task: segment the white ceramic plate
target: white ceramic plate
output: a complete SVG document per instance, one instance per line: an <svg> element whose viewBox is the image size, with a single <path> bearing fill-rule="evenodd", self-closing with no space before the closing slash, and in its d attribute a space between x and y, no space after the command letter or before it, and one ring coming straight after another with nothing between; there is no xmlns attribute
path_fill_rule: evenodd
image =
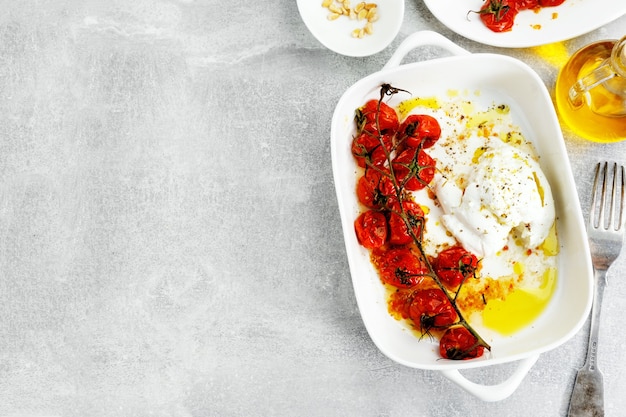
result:
<svg viewBox="0 0 626 417"><path fill-rule="evenodd" d="M374 343L388 357L406 366L443 371L444 375L484 400L499 400L511 394L541 353L559 346L573 336L582 326L590 310L592 291L592 269L581 210L561 130L546 87L535 72L519 60L496 54L470 54L436 33L427 31L413 34L404 40L383 70L360 80L346 91L337 104L331 125L331 148L333 172L346 248L355 294L364 323ZM533 142L540 157L540 164L550 183L555 200L560 247L557 288L548 308L532 325L512 336L488 340L493 350L481 358L467 361L444 360L438 356L438 342L418 338L400 322L391 317L387 310L386 295L377 273L370 261L368 251L359 245L354 232L354 221L361 210L354 190L358 169L351 153L351 143L354 133L354 110L370 99L379 97L380 86L385 82L420 96L445 96L449 90L479 92L484 104L509 103L514 121L522 130L526 138ZM520 360L519 369L511 378L496 389L490 390L481 385L470 383L459 374L459 369L499 364ZM457 55L399 66L402 58L415 47L426 44L442 46ZM394 96L392 106L403 98Z"/></svg>
<svg viewBox="0 0 626 417"><path fill-rule="evenodd" d="M536 46L570 39L592 31L626 14L626 0L566 0L561 6L542 8L538 13L528 10L520 12L515 19L515 24L511 31L500 33L493 32L484 25L476 13L467 13L471 10L480 10L484 0L424 0L425 4L438 20L453 31L467 38L484 44L501 47L519 48Z"/></svg>
<svg viewBox="0 0 626 417"><path fill-rule="evenodd" d="M328 20L329 11L321 6L323 0L297 0L298 8L303 21L311 33L327 48L342 55L357 57L369 56L380 52L392 42L398 33L404 17L404 0L377 0L379 20L373 23L373 33L362 38L354 38L351 34L353 30L364 26L364 21L351 20L346 15L332 21ZM351 0L352 7L356 6L362 0Z"/></svg>

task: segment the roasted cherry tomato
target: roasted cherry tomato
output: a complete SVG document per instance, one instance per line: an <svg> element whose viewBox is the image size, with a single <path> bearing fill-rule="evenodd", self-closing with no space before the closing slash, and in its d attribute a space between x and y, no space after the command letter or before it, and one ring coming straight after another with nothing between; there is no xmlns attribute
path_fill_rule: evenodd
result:
<svg viewBox="0 0 626 417"><path fill-rule="evenodd" d="M491 30L495 32L501 32L510 31L514 24L514 20L518 12L517 7L507 0L486 0L479 12L480 17L484 24Z"/></svg>
<svg viewBox="0 0 626 417"><path fill-rule="evenodd" d="M394 199L395 193L392 181L389 176L384 174L389 171L385 169L378 170L376 169L367 169L364 175L360 177L357 183L356 192L359 202L369 208L376 209L384 208Z"/></svg>
<svg viewBox="0 0 626 417"><path fill-rule="evenodd" d="M566 0L539 0L539 5L543 7L550 7L557 6L563 3Z"/></svg>
<svg viewBox="0 0 626 417"><path fill-rule="evenodd" d="M428 268L409 248L405 247L395 248L385 250L378 250L373 253L373 260L378 269L381 280L390 285L400 288L410 288L422 282L428 273Z"/></svg>
<svg viewBox="0 0 626 417"><path fill-rule="evenodd" d="M357 197L360 203L369 208L374 209L379 209L383 207L386 201L386 197L381 193L378 187L380 181L376 181L364 175L358 179L356 190Z"/></svg>
<svg viewBox="0 0 626 417"><path fill-rule="evenodd" d="M449 288L457 288L463 281L469 277L473 277L478 266L478 261L477 257L460 246L455 246L440 252L433 262L433 267L434 271L443 283Z"/></svg>
<svg viewBox="0 0 626 417"><path fill-rule="evenodd" d="M426 333L432 329L439 328L445 328L457 322L458 316L451 303L442 290L438 288L433 288L417 291L414 295L409 310L409 315L413 321L417 324L422 332Z"/></svg>
<svg viewBox="0 0 626 417"><path fill-rule="evenodd" d="M377 248L382 246L386 243L387 237L387 221L385 217L382 213L370 210L363 213L355 220L355 230L359 243L366 248L371 249Z"/></svg>
<svg viewBox="0 0 626 417"><path fill-rule="evenodd" d="M441 136L441 128L438 121L432 116L419 114L421 115L409 115L400 126L399 131L401 136L399 140L404 140L405 145L412 147L417 147L421 144L423 148L427 148L432 147Z"/></svg>
<svg viewBox="0 0 626 417"><path fill-rule="evenodd" d="M516 0L512 2L518 10L522 10L533 9L540 7L539 2L539 0Z"/></svg>
<svg viewBox="0 0 626 417"><path fill-rule="evenodd" d="M368 132L364 132L354 138L352 144L351 149L352 153L356 159L359 166L364 167L367 165L367 161L376 166L383 166L387 160L386 158L387 154L391 149L392 143L392 138L388 135L380 135Z"/></svg>
<svg viewBox="0 0 626 417"><path fill-rule="evenodd" d="M420 149L408 148L398 155L392 162L393 169L397 180L404 189L411 191L416 191L422 189L428 185L434 177L435 171L435 160L429 156L426 152Z"/></svg>
<svg viewBox="0 0 626 417"><path fill-rule="evenodd" d="M440 355L444 358L458 360L462 360L471 359L482 356L484 352L484 347L478 344L477 338L468 331L465 327L459 326L448 328L440 340Z"/></svg>
<svg viewBox="0 0 626 417"><path fill-rule="evenodd" d="M406 223L399 213L400 209L399 204L396 202L392 204L388 222L389 222L389 243L396 245L403 245L411 243L413 240ZM424 222L424 212L418 204L411 200L407 200L402 203L403 210L412 231L417 238L421 237L421 232Z"/></svg>
<svg viewBox="0 0 626 417"><path fill-rule="evenodd" d="M381 101L375 100L369 100L367 103L355 111L355 119L358 133L366 132L375 133L395 133L399 127L399 123L396 111L393 108Z"/></svg>

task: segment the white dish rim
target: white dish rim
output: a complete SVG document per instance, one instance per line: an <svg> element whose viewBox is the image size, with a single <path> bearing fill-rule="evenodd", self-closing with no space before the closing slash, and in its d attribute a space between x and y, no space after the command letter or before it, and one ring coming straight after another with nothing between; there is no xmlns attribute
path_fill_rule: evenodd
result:
<svg viewBox="0 0 626 417"><path fill-rule="evenodd" d="M441 23L454 32L471 40L487 45L506 48L522 48L538 46L568 40L592 31L617 19L626 14L626 2L619 0L567 0L559 6L543 8L537 12L530 10L521 11L516 17L512 31L497 33L490 30L480 21L478 14L474 13L467 14L471 10L479 10L484 0L472 0L462 3L465 9L458 8L460 3L453 0L424 0L425 4L430 11Z"/></svg>
<svg viewBox="0 0 626 417"><path fill-rule="evenodd" d="M521 61L506 56L494 54L469 54L440 35L429 31L422 31L412 35L403 42L384 69L358 81L346 91L337 104L331 125L331 148L333 172L349 264L356 298L365 325L374 343L390 359L410 367L442 371L452 380L458 370L500 364L513 361L522 361L528 369L540 354L560 346L580 330L590 312L592 295L592 271L590 257L580 255L589 253L581 210L562 134L547 89L536 73ZM415 361L415 356L407 353L407 349L426 349L417 347L418 343L429 344L407 332L408 338L384 330L384 326L400 326L387 312L383 289L364 249L359 246L353 231L353 223L359 210L354 190L357 169L349 150L350 132L354 110L368 99L378 97L378 86L385 82L402 89L407 86L393 84L395 79L410 73L413 78L429 76L424 82L435 82L441 71L452 68L463 68L464 78L469 80L467 73L474 68L498 68L501 78L512 68L524 76L533 89L524 94L532 94L532 100L544 112L540 123L534 123L542 135L552 139L550 143L543 141L544 146L538 146L542 166L551 184L557 205L558 227L561 240L561 259L567 256L570 250L576 253L576 267L570 272L567 262L561 261L559 275L577 274L565 284L560 277L555 299L547 311L559 309L560 291L575 299L575 318L569 321L567 329L560 329L559 336L538 344L499 356L497 349L490 355L470 361L454 361L431 358L427 361ZM423 44L439 44L457 55L399 66L400 61L416 42L420 38ZM363 273L366 267L372 274L364 282ZM391 338L398 343L392 346L385 340ZM469 89L476 89L479 85L464 85ZM512 107L519 109L518 103L511 103ZM446 83L446 89L455 87ZM406 342L411 337L416 342ZM566 286L576 286L575 290ZM376 284L380 290L373 289Z"/></svg>

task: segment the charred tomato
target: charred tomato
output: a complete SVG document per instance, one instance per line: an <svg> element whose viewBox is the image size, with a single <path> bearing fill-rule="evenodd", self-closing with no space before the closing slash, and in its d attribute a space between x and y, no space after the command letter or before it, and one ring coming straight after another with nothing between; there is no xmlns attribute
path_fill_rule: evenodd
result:
<svg viewBox="0 0 626 417"><path fill-rule="evenodd" d="M484 352L484 347L478 343L478 339L467 329L461 326L456 326L448 329L441 338L439 348L440 354L443 358L457 360L464 360L476 358L482 356Z"/></svg>
<svg viewBox="0 0 626 417"><path fill-rule="evenodd" d="M474 276L478 265L478 261L477 257L460 246L454 246L439 253L433 262L433 267L434 271L443 283L449 288L457 288L466 278Z"/></svg>
<svg viewBox="0 0 626 417"><path fill-rule="evenodd" d="M540 7L539 0L515 0L514 3L515 7L519 10L535 9L536 8Z"/></svg>
<svg viewBox="0 0 626 417"><path fill-rule="evenodd" d="M360 244L366 248L371 249L379 248L385 244L387 239L387 221L384 215L378 211L369 210L359 215L354 224L356 235Z"/></svg>
<svg viewBox="0 0 626 417"><path fill-rule="evenodd" d="M364 132L354 138L351 147L351 151L359 166L366 167L368 161L371 165L378 166L383 166L387 160L387 153L391 150L392 142L391 136L387 135L378 135L368 132Z"/></svg>
<svg viewBox="0 0 626 417"><path fill-rule="evenodd" d="M428 185L434 177L435 171L435 160L422 149L408 148L399 154L392 162L393 169L400 186L409 191L416 191L422 189Z"/></svg>
<svg viewBox="0 0 626 417"><path fill-rule="evenodd" d="M375 169L367 169L364 175L360 177L357 183L356 191L357 197L360 203L369 208L376 209L380 209L386 207L395 193L392 181L385 173L389 172L384 169L379 170Z"/></svg>
<svg viewBox="0 0 626 417"><path fill-rule="evenodd" d="M419 259L408 247L401 247L374 251L373 256L374 263L378 269L381 280L385 283L398 288L410 288L422 282L428 273L428 269L424 262Z"/></svg>
<svg viewBox="0 0 626 417"><path fill-rule="evenodd" d="M431 148L441 136L441 128L438 121L433 117L429 115L415 114L417 115L410 115L404 120L399 129L400 135L400 140L404 142L407 146L414 147L422 146L422 148Z"/></svg>
<svg viewBox="0 0 626 417"><path fill-rule="evenodd" d="M420 205L411 200L406 200L402 202L402 210L400 210L400 205L396 202L392 204L388 222L389 224L389 243L396 245L404 245L413 242L413 236L420 237L424 222L424 213ZM410 230L407 226L407 221L410 226ZM403 217L404 215L406 218L406 223ZM411 230L412 234L408 231Z"/></svg>
<svg viewBox="0 0 626 417"><path fill-rule="evenodd" d="M549 7L558 6L564 3L566 1L564 0L539 0L539 5L542 7Z"/></svg>
<svg viewBox="0 0 626 417"><path fill-rule="evenodd" d="M454 308L449 300L442 290L438 288L432 288L430 289L420 290L415 293L409 308L409 316L419 327L421 333L427 333L432 329L441 328L445 328L457 322L458 316Z"/></svg>
<svg viewBox="0 0 626 417"><path fill-rule="evenodd" d="M542 7L551 7L560 5L566 0L539 0L539 5Z"/></svg>
<svg viewBox="0 0 626 417"><path fill-rule="evenodd" d="M358 134L366 132L377 134L395 133L399 126L399 121L395 109L381 101L377 100L370 100L361 107L356 110L355 115L355 120Z"/></svg>
<svg viewBox="0 0 626 417"><path fill-rule="evenodd" d="M515 5L515 4L506 0L486 0L479 12L480 18L487 27L494 32L503 32L510 31L513 27L515 18L519 10Z"/></svg>

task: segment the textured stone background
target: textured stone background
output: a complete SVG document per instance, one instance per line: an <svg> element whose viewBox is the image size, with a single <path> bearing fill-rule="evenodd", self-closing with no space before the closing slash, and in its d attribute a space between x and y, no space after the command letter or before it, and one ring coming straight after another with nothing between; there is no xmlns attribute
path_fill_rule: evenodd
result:
<svg viewBox="0 0 626 417"><path fill-rule="evenodd" d="M504 53L527 61L552 89L558 68L534 49L508 50L479 45L452 33L434 19L421 1L407 0L404 24L396 41L383 52L368 58L345 58L325 49L306 31L294 1L222 2L211 0L3 1L0 16L0 416L198 416L556 416L565 414L576 369L583 363L587 327L558 349L542 355L518 390L503 402L484 404L435 372L407 368L385 358L370 341L357 309L346 259L330 164L330 120L337 100L351 83L381 68L402 39L418 29L436 29L470 51ZM626 287L620 282L626 266L623 259L616 264L605 301L600 365L605 372L607 416L620 416L626 408L625 336L621 324ZM567 137L567 146L584 207L593 165L603 155L626 161L626 144L592 145ZM564 44L571 52L593 40L623 35L626 17ZM504 379L514 368L504 365L465 373L479 382L493 383ZM428 60L439 53L426 49L413 58Z"/></svg>

